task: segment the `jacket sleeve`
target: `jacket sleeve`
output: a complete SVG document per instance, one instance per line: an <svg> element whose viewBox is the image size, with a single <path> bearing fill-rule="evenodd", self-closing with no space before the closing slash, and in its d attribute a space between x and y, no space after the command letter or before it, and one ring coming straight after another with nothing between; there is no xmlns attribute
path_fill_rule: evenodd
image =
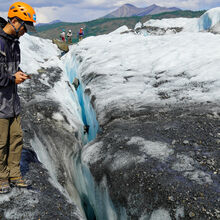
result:
<svg viewBox="0 0 220 220"><path fill-rule="evenodd" d="M0 87L7 87L9 85L13 83L15 83L15 76L11 75L7 73L6 68L7 67L5 61L5 56L4 52L0 50Z"/></svg>

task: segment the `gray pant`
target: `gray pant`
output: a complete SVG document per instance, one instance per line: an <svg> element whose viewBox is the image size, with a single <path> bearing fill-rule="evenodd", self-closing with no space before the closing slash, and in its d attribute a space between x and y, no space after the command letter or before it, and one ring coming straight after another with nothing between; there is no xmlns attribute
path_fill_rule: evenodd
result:
<svg viewBox="0 0 220 220"><path fill-rule="evenodd" d="M20 116L17 116L17 117L5 119L0 118L0 180L4 180L13 177L17 177L21 176L20 169L20 165L21 153L23 145L23 136L21 126Z"/></svg>

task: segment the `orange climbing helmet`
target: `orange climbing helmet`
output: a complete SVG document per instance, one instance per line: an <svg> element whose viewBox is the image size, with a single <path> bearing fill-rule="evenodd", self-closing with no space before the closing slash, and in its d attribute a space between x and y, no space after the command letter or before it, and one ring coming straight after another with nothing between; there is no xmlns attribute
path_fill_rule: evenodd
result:
<svg viewBox="0 0 220 220"><path fill-rule="evenodd" d="M13 18L15 17L23 21L24 24L27 30L28 31L33 32L37 31L36 30L33 24L34 23L36 22L36 14L33 8L29 5L23 2L14 2L10 7L8 13L8 18Z"/></svg>
<svg viewBox="0 0 220 220"><path fill-rule="evenodd" d="M17 17L24 21L34 22L35 24L36 20L36 14L33 8L29 5L23 2L14 2L10 7L8 13L8 17L10 18Z"/></svg>

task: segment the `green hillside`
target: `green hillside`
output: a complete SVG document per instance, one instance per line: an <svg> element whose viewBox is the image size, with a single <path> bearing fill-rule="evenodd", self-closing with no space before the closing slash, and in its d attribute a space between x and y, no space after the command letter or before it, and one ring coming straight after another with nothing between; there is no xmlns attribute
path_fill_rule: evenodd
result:
<svg viewBox="0 0 220 220"><path fill-rule="evenodd" d="M73 42L77 42L78 41L77 36L78 31L82 26L84 28L84 32L86 37L91 36L95 36L103 34L107 34L113 31L119 27L123 25L129 26L127 27L130 28L134 28L134 27L139 21L143 23L150 19L174 18L180 17L184 17L191 18L199 17L206 11L176 11L172 12L167 12L159 14L153 15L148 15L143 17L139 17L135 16L135 17L113 18L102 18L95 20L87 22L75 23L62 22L48 25L45 25L37 27L37 29L38 33L34 35L44 38L50 39L59 38L59 35L62 29L66 29L66 33L70 28L72 30L73 36Z"/></svg>

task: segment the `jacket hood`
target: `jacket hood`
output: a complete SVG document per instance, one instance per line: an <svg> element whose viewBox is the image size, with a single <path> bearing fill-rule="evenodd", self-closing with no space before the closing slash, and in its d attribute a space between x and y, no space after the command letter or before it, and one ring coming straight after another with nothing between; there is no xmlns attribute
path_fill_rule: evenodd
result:
<svg viewBox="0 0 220 220"><path fill-rule="evenodd" d="M0 17L0 36L1 36L9 40L13 41L18 39L16 36L12 35L10 35L8 34L3 31L3 28L6 26L7 22L4 18Z"/></svg>
<svg viewBox="0 0 220 220"><path fill-rule="evenodd" d="M4 18L0 17L0 27L3 28L4 28L7 23L7 22Z"/></svg>

